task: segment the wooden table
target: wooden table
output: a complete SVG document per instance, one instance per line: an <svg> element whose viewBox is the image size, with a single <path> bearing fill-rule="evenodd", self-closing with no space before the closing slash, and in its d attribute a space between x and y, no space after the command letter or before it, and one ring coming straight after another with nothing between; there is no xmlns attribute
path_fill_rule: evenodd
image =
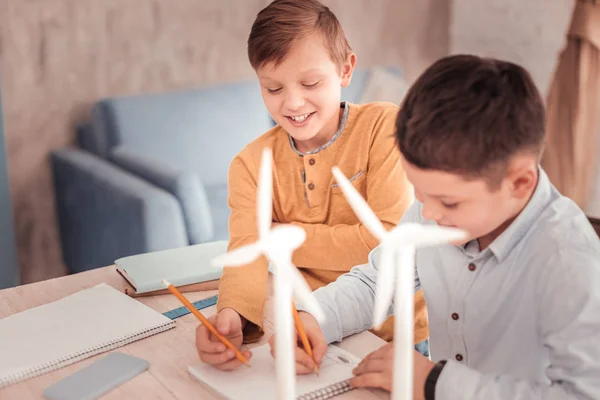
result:
<svg viewBox="0 0 600 400"><path fill-rule="evenodd" d="M195 330L199 322L193 315L189 314L178 319L176 328L130 344L115 350L147 360L150 365L148 370L103 396L102 400L115 399L215 399L214 393L209 391L190 376L187 370L188 365L200 363L195 348ZM59 299L63 297L104 282L120 290L124 290L124 281L118 274L114 266L110 266L82 273L3 290L0 291L0 318ZM47 387L107 354L104 353L40 376L0 389L0 400L11 399L43 399L43 391ZM345 339L339 346L362 358L385 343L382 339L368 332ZM158 296L137 298L137 299L160 313L182 306L173 295ZM356 390L337 397L341 399L388 399L389 395L381 391ZM269 293L265 313L265 329L267 333L259 344L263 344L268 338L273 330L272 318L273 312L272 295ZM216 291L185 293L192 302L214 295ZM216 311L214 306L201 311L208 316ZM42 336L44 327L39 327Z"/></svg>

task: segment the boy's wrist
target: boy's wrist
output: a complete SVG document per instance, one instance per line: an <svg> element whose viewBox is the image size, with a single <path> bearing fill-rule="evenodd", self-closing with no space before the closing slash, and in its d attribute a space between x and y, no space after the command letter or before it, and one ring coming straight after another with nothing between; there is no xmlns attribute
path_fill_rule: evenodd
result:
<svg viewBox="0 0 600 400"><path fill-rule="evenodd" d="M299 310L298 312L299 316L302 316L304 314L315 320L317 323L318 325L318 322L314 316L309 312L307 311Z"/></svg>
<svg viewBox="0 0 600 400"><path fill-rule="evenodd" d="M243 331L246 327L248 323L248 320L244 317L236 310L230 307L225 307L227 308L224 308L220 311L229 310L233 312L239 316L241 325L241 330Z"/></svg>
<svg viewBox="0 0 600 400"><path fill-rule="evenodd" d="M432 367L426 377L424 385L424 400L435 400L435 391L438 379L447 361L445 360L441 360Z"/></svg>

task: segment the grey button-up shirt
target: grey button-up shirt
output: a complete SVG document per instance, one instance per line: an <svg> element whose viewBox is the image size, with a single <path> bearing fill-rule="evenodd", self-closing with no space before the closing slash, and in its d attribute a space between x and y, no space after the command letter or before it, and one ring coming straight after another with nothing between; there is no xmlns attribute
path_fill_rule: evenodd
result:
<svg viewBox="0 0 600 400"><path fill-rule="evenodd" d="M540 167L540 178L534 194L526 207L510 226L486 249L480 252L476 240L460 247L448 245L417 250L415 290L423 288L429 314L431 353L433 361L449 359L438 380L436 400L483 399L487 400L504 399L600 399L600 241L581 210L570 200L560 195ZM377 247L371 252L368 264L357 266L334 282L314 292L326 313L327 321L322 328L328 342L338 341L346 336L371 328L379 254ZM434 223L422 219L422 204L415 202L405 214L401 222Z"/></svg>

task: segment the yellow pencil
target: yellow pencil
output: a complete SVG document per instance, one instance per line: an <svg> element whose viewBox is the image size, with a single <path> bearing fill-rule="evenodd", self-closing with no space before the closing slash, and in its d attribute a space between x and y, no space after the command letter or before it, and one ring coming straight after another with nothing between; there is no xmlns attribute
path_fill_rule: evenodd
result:
<svg viewBox="0 0 600 400"><path fill-rule="evenodd" d="M185 307L201 321L201 323L205 325L210 332L214 335L225 345L229 348L235 351L236 358L243 363L248 366L250 366L249 362L243 354L225 337L221 335L205 316L201 313L184 297L182 293L169 282L163 279L162 282L169 290L174 295L182 302Z"/></svg>
<svg viewBox="0 0 600 400"><path fill-rule="evenodd" d="M318 366L316 362L313 357L313 353L305 331L302 323L300 319L299 314L296 307L294 303L292 303L292 308L295 322L298 332L299 336L306 351L308 355L312 358L315 365L314 371L318 374Z"/></svg>

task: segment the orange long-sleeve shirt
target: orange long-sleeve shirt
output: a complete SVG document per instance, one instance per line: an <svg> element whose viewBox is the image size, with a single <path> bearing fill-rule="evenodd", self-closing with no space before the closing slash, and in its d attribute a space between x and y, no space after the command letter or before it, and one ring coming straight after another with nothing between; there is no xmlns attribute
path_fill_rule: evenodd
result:
<svg viewBox="0 0 600 400"><path fill-rule="evenodd" d="M302 155L295 150L286 132L278 125L252 142L235 157L230 166L228 182L230 217L229 226L230 238L229 251L258 240L256 208L258 173L263 147L271 147L273 152L273 222L294 224L303 227L307 234L306 241L293 255L293 261L313 290L334 281L354 266L367 262L369 253L379 242L360 222L337 185L331 171L337 165L366 200L387 229L396 226L412 200L412 192L400 162L400 155L395 142L394 127L398 106L388 103L372 103L361 105L346 103L347 113L342 119L339 135L314 154ZM239 268L225 268L220 282L218 310L231 307L247 319L249 323L244 333L246 343L260 338L263 333L263 312L267 293L268 265L266 258L261 257L249 265ZM415 294L415 344L428 338L427 314L422 292ZM390 317L381 331L374 332L386 340L391 340L393 325Z"/></svg>

